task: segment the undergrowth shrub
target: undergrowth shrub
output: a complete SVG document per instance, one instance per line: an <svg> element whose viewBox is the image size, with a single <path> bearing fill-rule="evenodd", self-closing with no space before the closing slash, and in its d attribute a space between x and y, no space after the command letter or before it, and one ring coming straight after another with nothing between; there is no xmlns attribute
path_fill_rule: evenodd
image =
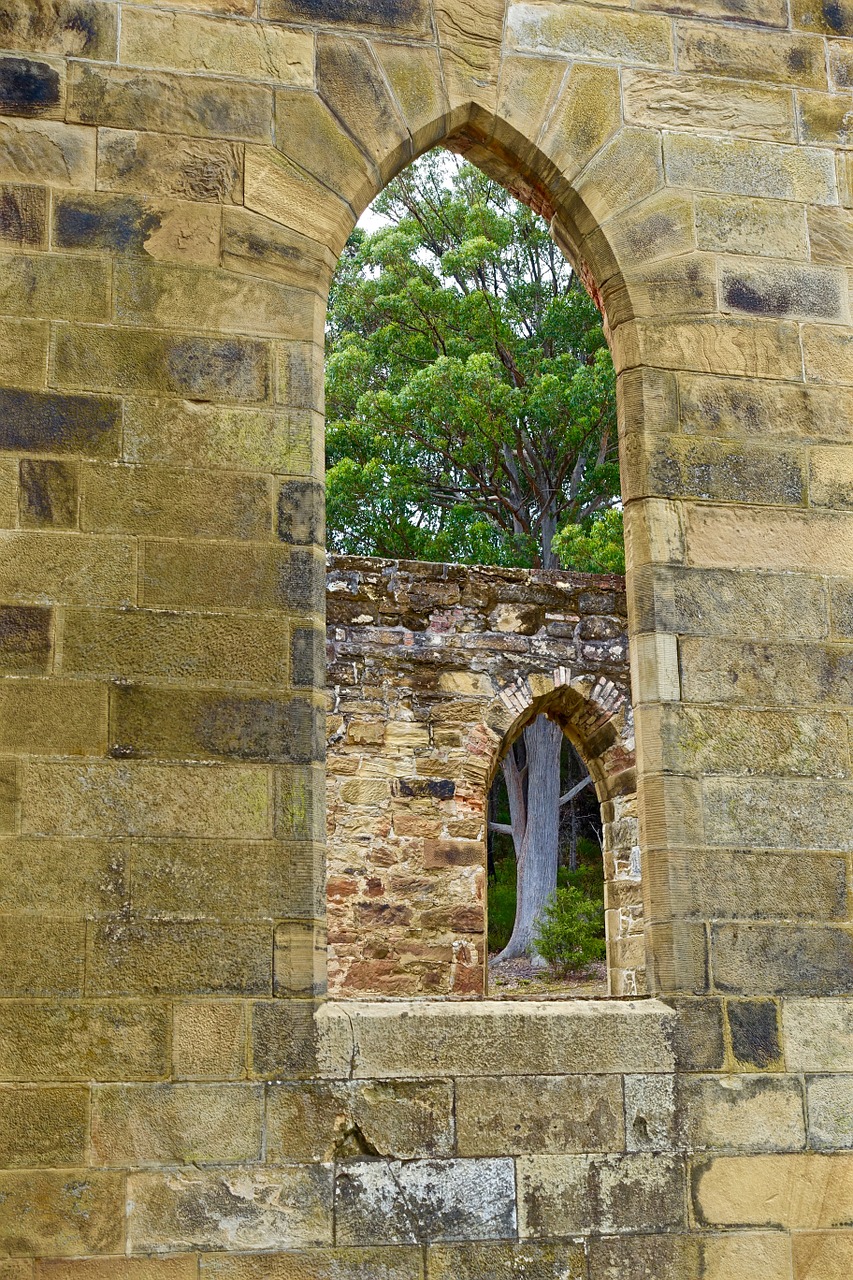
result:
<svg viewBox="0 0 853 1280"><path fill-rule="evenodd" d="M574 884L556 889L538 921L534 933L537 950L558 976L564 978L582 971L605 956L605 944L603 936L604 913L603 901L590 897Z"/></svg>

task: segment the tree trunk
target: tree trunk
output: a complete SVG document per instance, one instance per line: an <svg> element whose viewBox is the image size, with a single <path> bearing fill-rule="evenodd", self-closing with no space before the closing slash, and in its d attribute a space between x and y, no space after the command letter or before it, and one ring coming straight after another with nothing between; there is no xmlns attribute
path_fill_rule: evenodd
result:
<svg viewBox="0 0 853 1280"><path fill-rule="evenodd" d="M510 940L497 959L506 960L525 955L535 959L534 926L548 899L556 889L560 802L560 754L563 738L562 729L542 714L523 732L527 758L526 779L522 774L513 750L508 752L503 765L507 786L517 865L517 903L514 927Z"/></svg>

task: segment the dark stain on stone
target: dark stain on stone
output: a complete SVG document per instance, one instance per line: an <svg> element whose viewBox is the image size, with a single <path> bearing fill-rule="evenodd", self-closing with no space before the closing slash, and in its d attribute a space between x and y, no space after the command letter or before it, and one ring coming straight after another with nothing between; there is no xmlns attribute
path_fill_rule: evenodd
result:
<svg viewBox="0 0 853 1280"><path fill-rule="evenodd" d="M789 68L792 72L797 73L806 71L811 66L811 59L804 48L794 48L789 51L786 56L786 61Z"/></svg>
<svg viewBox="0 0 853 1280"><path fill-rule="evenodd" d="M0 241L22 247L44 248L46 244L46 227L47 191L42 187L10 184L0 187Z"/></svg>
<svg viewBox="0 0 853 1280"><path fill-rule="evenodd" d="M324 687L326 678L326 637L324 631L314 628L298 627L294 629L291 641L291 684L295 687Z"/></svg>
<svg viewBox="0 0 853 1280"><path fill-rule="evenodd" d="M220 398L254 401L266 400L268 392L268 360L266 345L258 341L235 339L213 339L198 337L186 337L175 341L168 352L166 362L167 372L174 390L189 399L201 401Z"/></svg>
<svg viewBox="0 0 853 1280"><path fill-rule="evenodd" d="M824 19L832 31L839 35L849 35L853 29L847 18L842 4L835 0L825 0L822 9Z"/></svg>
<svg viewBox="0 0 853 1280"><path fill-rule="evenodd" d="M323 545L325 538L325 486L312 481L292 480L283 483L280 490L278 504L278 536L284 542L300 545Z"/></svg>
<svg viewBox="0 0 853 1280"><path fill-rule="evenodd" d="M441 800L449 800L455 796L455 782L449 779L430 778L430 779L399 777L392 782L392 793L401 797L414 798L423 798L430 797Z"/></svg>
<svg viewBox="0 0 853 1280"><path fill-rule="evenodd" d="M427 19L427 10L423 0L285 0L279 5L283 15L290 19L315 22L366 25L393 28L423 26Z"/></svg>
<svg viewBox="0 0 853 1280"><path fill-rule="evenodd" d="M103 397L32 392L13 389L0 389L0 449L25 452L66 452L115 457L120 448L121 413L119 401Z"/></svg>
<svg viewBox="0 0 853 1280"><path fill-rule="evenodd" d="M59 104L61 96L59 73L47 63L20 57L2 57L0 61L0 113L32 116L41 114Z"/></svg>
<svg viewBox="0 0 853 1280"><path fill-rule="evenodd" d="M285 580L281 585L283 601L290 609L322 613L325 606L325 565L309 550L294 549L291 553L286 570Z"/></svg>
<svg viewBox="0 0 853 1280"><path fill-rule="evenodd" d="M739 1063L748 1064L761 1069L766 1069L778 1063L781 1055L777 1010L776 1004L770 1000L754 1000L750 1001L728 1001L727 1014L731 1036L733 1054Z"/></svg>
<svg viewBox="0 0 853 1280"><path fill-rule="evenodd" d="M724 296L727 305L738 310L757 315L779 316L786 314L790 311L793 299L790 290L784 287L771 287L763 291L743 280L734 279L726 282Z"/></svg>
<svg viewBox="0 0 853 1280"><path fill-rule="evenodd" d="M20 520L23 527L50 528L74 528L77 523L78 495L78 467L76 463L49 459L23 459L20 463L19 473L20 489Z"/></svg>
<svg viewBox="0 0 853 1280"><path fill-rule="evenodd" d="M130 197L71 196L59 200L55 218L55 238L58 246L68 248L96 248L119 251L142 251L149 236L161 226L161 219L157 213L145 209L141 202Z"/></svg>
<svg viewBox="0 0 853 1280"><path fill-rule="evenodd" d="M224 758L275 763L306 763L323 760L325 752L324 718L318 708L302 698L285 701L259 698L224 697L213 700L196 716L194 733L203 749L210 754Z"/></svg>
<svg viewBox="0 0 853 1280"><path fill-rule="evenodd" d="M21 673L37 673L46 672L50 663L52 613L50 609L31 606L0 606L0 668Z"/></svg>

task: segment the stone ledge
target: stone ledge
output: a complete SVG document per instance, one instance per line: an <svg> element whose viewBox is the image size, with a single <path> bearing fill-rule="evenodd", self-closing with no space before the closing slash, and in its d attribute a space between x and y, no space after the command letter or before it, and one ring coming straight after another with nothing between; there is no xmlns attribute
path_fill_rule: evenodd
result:
<svg viewBox="0 0 853 1280"><path fill-rule="evenodd" d="M673 1041L677 1014L658 1000L621 1001L605 1000L564 1002L519 1001L447 1002L443 1001L327 1002L315 1014L323 1073L340 1078L385 1078L645 1072L666 1074L675 1068Z"/></svg>

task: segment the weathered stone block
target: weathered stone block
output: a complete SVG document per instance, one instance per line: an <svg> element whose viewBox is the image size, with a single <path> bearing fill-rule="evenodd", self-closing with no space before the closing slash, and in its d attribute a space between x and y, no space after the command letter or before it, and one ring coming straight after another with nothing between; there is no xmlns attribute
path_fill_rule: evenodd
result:
<svg viewBox="0 0 853 1280"><path fill-rule="evenodd" d="M36 602L105 604L119 606L132 603L136 594L135 550L129 539L88 537L75 533L23 530L0 533L0 593L6 601L26 603Z"/></svg>
<svg viewBox="0 0 853 1280"><path fill-rule="evenodd" d="M99 1085L93 1088L91 1134L95 1165L139 1168L151 1165L230 1164L260 1159L263 1097L259 1086L215 1084L173 1084Z"/></svg>
<svg viewBox="0 0 853 1280"><path fill-rule="evenodd" d="M81 1170L74 1172L28 1171L0 1173L0 1247L5 1255L42 1256L48 1254L57 1257L121 1251L123 1245L124 1227L125 1177L121 1173Z"/></svg>
<svg viewBox="0 0 853 1280"><path fill-rule="evenodd" d="M797 1232L792 1238L792 1246L795 1280L834 1280L847 1272L853 1263L853 1232L848 1231L817 1232Z"/></svg>
<svg viewBox="0 0 853 1280"><path fill-rule="evenodd" d="M850 796L847 784L829 781L805 783L797 779L756 780L732 782L710 778L703 785L705 815L708 828L708 844L736 847L744 843L767 848L805 848L817 846L832 852L848 851L853 837L847 824ZM811 797L813 808L808 810L807 796ZM824 939L829 946L829 936Z"/></svg>
<svg viewBox="0 0 853 1280"><path fill-rule="evenodd" d="M251 1005L251 1043L250 1074L253 1078L268 1079L310 1079L329 1074L328 1051L322 1027L315 1024L315 1005L309 1000L279 1000L273 1001L257 1001Z"/></svg>
<svg viewBox="0 0 853 1280"><path fill-rule="evenodd" d="M696 230L698 247L702 249L754 256L766 255L796 259L809 258L809 246L803 206L777 200L769 201L739 197L704 196L696 200ZM820 213L837 214L837 210L819 210Z"/></svg>
<svg viewBox="0 0 853 1280"><path fill-rule="evenodd" d="M748 261L739 266L724 264L720 273L720 310L765 316L843 319L847 309L846 281L836 272L824 267L786 265L782 267L757 265Z"/></svg>
<svg viewBox="0 0 853 1280"><path fill-rule="evenodd" d="M323 688L326 681L326 659L325 634L318 628L297 628L293 630L291 643L290 664L290 674L291 684L297 688Z"/></svg>
<svg viewBox="0 0 853 1280"><path fill-rule="evenodd" d="M40 1261L37 1265L40 1273L35 1280L197 1280L197 1256L187 1254L168 1258L126 1258L116 1257L68 1261ZM7 1279L0 1270L0 1278Z"/></svg>
<svg viewBox="0 0 853 1280"><path fill-rule="evenodd" d="M151 197L163 195L216 204L240 203L242 192L242 147L228 141L176 137L163 134L134 132L101 127L98 131L98 186L102 189L129 192ZM94 183L79 183L74 185L93 187ZM80 129L87 135L95 131L89 129Z"/></svg>
<svg viewBox="0 0 853 1280"><path fill-rule="evenodd" d="M427 1254L428 1280L483 1280L487 1277L517 1277L526 1280L586 1280L586 1263L583 1246L580 1242L568 1242L541 1244L529 1241L496 1243L486 1242L458 1245L437 1245L429 1247Z"/></svg>
<svg viewBox="0 0 853 1280"><path fill-rule="evenodd" d="M53 63L38 59L5 55L0 57L0 112L16 116L53 117L62 116L64 93L64 67L60 62Z"/></svg>
<svg viewBox="0 0 853 1280"><path fill-rule="evenodd" d="M841 575L846 572L853 545L853 522L848 514L823 511L811 513L754 507L750 508L702 507L690 504L685 512L688 556L696 567L717 567L721 562L740 569L802 570ZM738 545L724 554L722 550L723 540L727 541L736 525L738 530Z"/></svg>
<svg viewBox="0 0 853 1280"><path fill-rule="evenodd" d="M137 1252L197 1249L205 1251L276 1250L316 1247L332 1244L332 1169L320 1164L237 1168L227 1171L194 1170L132 1174L128 1181L128 1195L131 1206L128 1221L128 1246Z"/></svg>
<svg viewBox="0 0 853 1280"><path fill-rule="evenodd" d="M853 992L853 936L841 927L819 926L807 928L788 925L784 927L753 924L721 924L712 926L712 944L715 982L719 990L749 994L832 995Z"/></svg>
<svg viewBox="0 0 853 1280"><path fill-rule="evenodd" d="M561 1076L461 1079L456 1084L456 1118L459 1155L475 1157L524 1154L623 1150L625 1138L620 1084L616 1076Z"/></svg>
<svg viewBox="0 0 853 1280"><path fill-rule="evenodd" d="M337 1280L344 1275L349 1280L423 1280L422 1249L402 1246L382 1246L374 1248L327 1248L269 1256L257 1255L203 1255L199 1260L201 1280L292 1280L296 1276L300 1280Z"/></svg>
<svg viewBox="0 0 853 1280"><path fill-rule="evenodd" d="M209 1000L195 1000L174 1004L172 1038L172 1064L174 1076L178 1079L217 1080L239 1078L245 1074L246 1041L246 1005L239 1001Z"/></svg>
<svg viewBox="0 0 853 1280"><path fill-rule="evenodd" d="M0 447L15 451L58 453L80 453L90 456L117 456L121 446L121 404L113 399L5 389L0 392Z"/></svg>
<svg viewBox="0 0 853 1280"><path fill-rule="evenodd" d="M125 411L125 455L128 461L268 471L295 474L312 472L313 464L312 432L313 414L294 411L277 413L263 409L240 408L181 400L155 399L129 399Z"/></svg>
<svg viewBox="0 0 853 1280"><path fill-rule="evenodd" d="M0 1001L0 1045L3 1051L0 1078L6 1081L80 1081L122 1079L129 1076L139 1079L158 1079L169 1073L168 1049L169 1019L168 1006L138 1002L22 1001Z"/></svg>
<svg viewBox="0 0 853 1280"><path fill-rule="evenodd" d="M77 463L42 459L23 459L20 464L19 497L19 517L21 526L40 528L75 528L78 522L79 490L79 467Z"/></svg>
<svg viewBox="0 0 853 1280"><path fill-rule="evenodd" d="M147 68L143 70L114 66L71 63L69 71L67 117L71 121L117 129L144 129L148 131L202 138L229 139L263 142L272 139L273 95L268 86L221 80L198 75L180 75Z"/></svg>
<svg viewBox="0 0 853 1280"><path fill-rule="evenodd" d="M809 1146L816 1149L836 1149L853 1147L853 1076L846 1075L808 1077L806 1082Z"/></svg>
<svg viewBox="0 0 853 1280"><path fill-rule="evenodd" d="M561 170L569 175L577 174L618 129L621 119L619 100L618 74L614 68L579 65L571 68L542 139L543 150Z"/></svg>
<svg viewBox="0 0 853 1280"><path fill-rule="evenodd" d="M0 121L0 181L50 184L65 188L74 187L90 188L94 186L96 147L94 131L59 122L5 118Z"/></svg>
<svg viewBox="0 0 853 1280"><path fill-rule="evenodd" d="M453 1088L449 1082L399 1082L370 1081L320 1084L284 1083L269 1087L266 1108L267 1158L273 1161L308 1158L323 1161L370 1155L405 1160L430 1156L444 1157L454 1155Z"/></svg>
<svg viewBox="0 0 853 1280"><path fill-rule="evenodd" d="M335 1196L337 1237L343 1244L368 1244L378 1234L390 1243L425 1243L476 1238L485 1240L514 1238L516 1231L515 1184L512 1160L416 1160L404 1162L354 1161L338 1165Z"/></svg>
<svg viewBox="0 0 853 1280"><path fill-rule="evenodd" d="M222 212L222 265L230 270L268 278L296 288L315 289L331 280L335 265L334 255L324 244L274 220L247 210L229 207Z"/></svg>
<svg viewBox="0 0 853 1280"><path fill-rule="evenodd" d="M826 999L822 1000L786 1000L783 1005L783 1019L785 1060L789 1070L811 1072L853 1072L853 1008L849 1001Z"/></svg>
<svg viewBox="0 0 853 1280"><path fill-rule="evenodd" d="M515 3L510 7L507 35L511 47L531 53L548 54L562 53L585 58L608 58L634 63L669 66L673 63L672 36L669 22L664 18L621 11L603 12L583 5L550 3L546 4Z"/></svg>
<svg viewBox="0 0 853 1280"><path fill-rule="evenodd" d="M805 1145L805 1131L802 1090L798 1080L785 1077L767 1077L756 1075L727 1075L723 1077L686 1077L680 1084L680 1100L683 1108L687 1139L691 1149L714 1148L740 1148L748 1150L802 1150Z"/></svg>
<svg viewBox="0 0 853 1280"><path fill-rule="evenodd" d="M729 28L723 25L707 25L696 23L679 23L678 28L678 65L682 71L704 71L727 77L801 85L816 88L826 88L826 66L823 42L818 38L801 35L778 34L767 30L752 32L740 25L748 15L744 12L737 14L738 26ZM732 8L743 8L739 0L733 0ZM783 6L774 0L778 14L783 11ZM773 25L788 26L786 18ZM755 13L755 7L750 3L749 18Z"/></svg>
<svg viewBox="0 0 853 1280"><path fill-rule="evenodd" d="M676 1144L676 1077L669 1075L625 1075L624 1080L624 1094L626 1145L628 1151L651 1151L671 1150Z"/></svg>
<svg viewBox="0 0 853 1280"><path fill-rule="evenodd" d="M377 28L383 35L390 31L395 34L426 35L430 32L429 7L425 0L262 0L261 9L262 15L277 21L297 23L320 23L330 25L339 24L347 28Z"/></svg>
<svg viewBox="0 0 853 1280"><path fill-rule="evenodd" d="M51 1087L0 1088L0 1155L4 1168L31 1168L42 1165L79 1167L84 1164L87 1138L89 1097L87 1088Z"/></svg>
<svg viewBox="0 0 853 1280"><path fill-rule="evenodd" d="M346 121L347 130L359 145L364 154L372 160L386 181L398 170L401 159L411 157L411 139L393 101L387 91L380 67L365 42L330 34L321 34L317 36L316 81L318 91L339 120Z"/></svg>
<svg viewBox="0 0 853 1280"><path fill-rule="evenodd" d="M837 742L844 737L844 719L836 715L808 715L800 711L692 708L669 706L650 708L641 719L638 746L644 767L653 772L663 771L706 776L719 774L729 777L748 775L843 777L847 772L846 762L839 760Z"/></svg>
<svg viewBox="0 0 853 1280"><path fill-rule="evenodd" d="M144 544L142 603L153 608L232 608L299 611L300 601L292 586L294 575L292 555L286 547L251 544L159 541L151 539Z"/></svg>
<svg viewBox="0 0 853 1280"><path fill-rule="evenodd" d="M0 243L21 248L45 248L47 227L47 189L41 186L10 184L0 184Z"/></svg>
<svg viewBox="0 0 853 1280"><path fill-rule="evenodd" d="M849 330L843 326L806 326L803 331L803 348L806 376L808 380L833 384L853 382L853 351L851 347Z"/></svg>
<svg viewBox="0 0 853 1280"><path fill-rule="evenodd" d="M853 8L848 0L832 0L828 3L824 0L792 0L792 20L794 28L836 36L853 36Z"/></svg>
<svg viewBox="0 0 853 1280"><path fill-rule="evenodd" d="M834 168L824 151L803 147L785 147L773 143L671 134L664 138L664 153L668 179L673 185L715 192L821 204L836 204L836 188Z"/></svg>
<svg viewBox="0 0 853 1280"><path fill-rule="evenodd" d="M654 128L708 131L780 142L794 142L796 134L790 94L780 90L752 86L748 88L719 81L713 77L676 75L633 69L623 73L623 107L627 123Z"/></svg>
<svg viewBox="0 0 853 1280"><path fill-rule="evenodd" d="M5 672L24 675L33 674L47 674L51 660L53 625L52 611L46 608L19 606L1 606L0 611L0 668Z"/></svg>
<svg viewBox="0 0 853 1280"><path fill-rule="evenodd" d="M285 620L277 617L254 618L225 614L180 613L149 610L70 609L66 612L63 639L62 667L63 673L98 675L115 679L155 677L183 680L236 681L276 686L286 682L288 629ZM30 662L42 671L50 645L50 614L48 610L0 610L0 638L0 665L18 665L13 653L19 653L22 673Z"/></svg>
<svg viewBox="0 0 853 1280"><path fill-rule="evenodd" d="M137 196L100 192L83 194L76 193L54 200L53 241L59 247L113 252L146 254L155 259L218 266L220 245L220 212L218 207L207 204L159 200L145 200Z"/></svg>
<svg viewBox="0 0 853 1280"><path fill-rule="evenodd" d="M262 768L249 766L174 765L139 762L121 764L114 762L83 764L57 763L29 764L23 789L24 825L26 834L95 836L114 835L263 838L269 835L269 804L267 772Z"/></svg>
<svg viewBox="0 0 853 1280"><path fill-rule="evenodd" d="M65 255L0 254L0 308L7 314L80 321L108 319L109 311L109 280L106 264L93 260L82 261L78 258Z"/></svg>
<svg viewBox="0 0 853 1280"><path fill-rule="evenodd" d="M721 19L730 19L739 23L752 23L758 26L787 27L787 13L784 0L758 0L746 7L743 0L638 0L637 7L642 10L649 9L681 15Z"/></svg>
<svg viewBox="0 0 853 1280"><path fill-rule="evenodd" d="M0 681L0 751L25 755L70 755L97 756L104 753L106 738L106 688L92 683L50 681L15 678Z"/></svg>
<svg viewBox="0 0 853 1280"><path fill-rule="evenodd" d="M272 990L272 954L270 926L263 924L223 924L205 921L151 921L135 916L126 924L114 921L94 925L89 932L86 978L86 993L98 996L139 996L163 994L265 995Z"/></svg>
<svg viewBox="0 0 853 1280"><path fill-rule="evenodd" d="M89 0L58 0L48 5L41 4L33 5L27 0L12 0L4 9L1 28L3 48L32 50L76 57L109 60L116 56L118 15L113 4Z"/></svg>
<svg viewBox="0 0 853 1280"><path fill-rule="evenodd" d="M628 332L623 324L613 334L613 347L618 364L646 362L671 369L749 378L802 379L802 353L797 332L793 326L752 320L748 323L716 317L682 321L641 319Z"/></svg>
<svg viewBox="0 0 853 1280"><path fill-rule="evenodd" d="M133 10L121 24L120 61L125 64L144 66L164 66L193 71L204 70L285 84L310 85L312 80L314 44L312 33L300 30L285 30L272 25L224 21L187 14L151 12Z"/></svg>
<svg viewBox="0 0 853 1280"><path fill-rule="evenodd" d="M180 471L148 466L107 466L87 465L82 470L82 527L88 531L186 537L265 540L271 536L272 516L269 483L263 476Z"/></svg>
<svg viewBox="0 0 853 1280"><path fill-rule="evenodd" d="M627 434L622 441L623 466L627 474L624 483L626 500L642 497L672 497L676 494L722 502L785 505L804 505L806 490L806 459L804 453L779 449L750 449L732 441L714 441L663 435L651 439Z"/></svg>
<svg viewBox="0 0 853 1280"><path fill-rule="evenodd" d="M680 1162L669 1155L644 1153L613 1156L551 1155L523 1156L517 1162L519 1206L519 1233L522 1238L555 1236L592 1231L638 1231L679 1227L684 1225L684 1173Z"/></svg>
<svg viewBox="0 0 853 1280"><path fill-rule="evenodd" d="M773 1226L796 1230L847 1226L853 1203L853 1154L824 1155L807 1153L721 1157L709 1160L694 1169L693 1184L694 1208L699 1225L743 1226Z"/></svg>

